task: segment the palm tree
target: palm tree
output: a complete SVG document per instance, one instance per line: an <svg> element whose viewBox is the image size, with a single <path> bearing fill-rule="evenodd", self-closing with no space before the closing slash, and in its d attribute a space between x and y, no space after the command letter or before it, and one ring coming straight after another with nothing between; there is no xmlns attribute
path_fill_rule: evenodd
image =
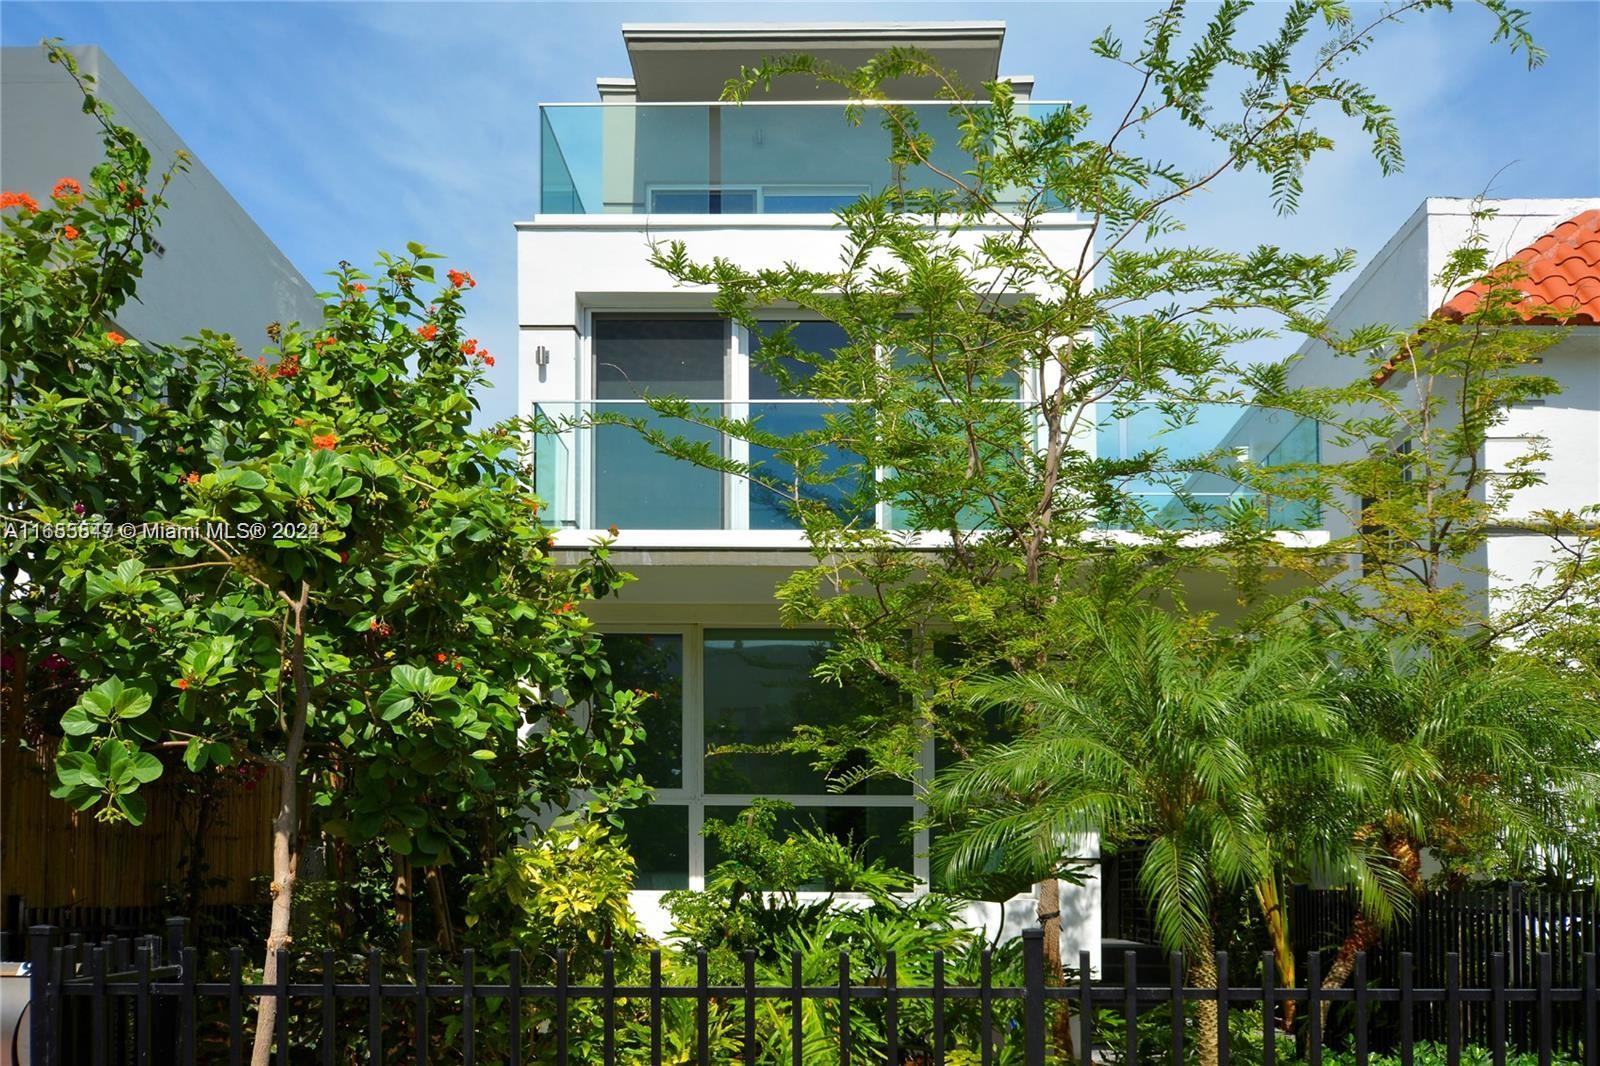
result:
<svg viewBox="0 0 1600 1066"><path fill-rule="evenodd" d="M1190 980L1198 987L1215 987L1213 901L1220 894L1276 881L1275 861L1287 851L1355 883L1365 904L1382 913L1388 901L1383 866L1337 817L1288 818L1282 798L1293 794L1336 796L1366 780L1367 768L1344 734L1344 719L1323 697L1322 659L1303 631L1284 629L1258 639L1226 640L1155 606L1138 605L1103 613L1104 606L1086 603L1073 621L1081 636L1062 654L1056 674L1038 672L988 679L975 687L974 701L1010 709L1015 739L985 748L936 776L928 797L931 818L951 828L940 836L935 858L957 877L1001 861L1020 870L1048 871L1083 834L1099 832L1106 847L1139 840L1147 845L1137 879L1164 946L1188 953ZM1217 1054L1217 1005L1202 1000L1196 1010L1201 1066L1215 1066ZM1294 834L1292 849L1273 838Z"/></svg>
<svg viewBox="0 0 1600 1066"><path fill-rule="evenodd" d="M1337 666L1327 674L1328 696L1346 716L1352 736L1379 772L1361 807L1356 832L1391 855L1411 894L1421 894L1423 850L1457 876L1469 863L1488 864L1514 876L1547 866L1557 854L1594 873L1597 856L1576 842L1594 840L1600 796L1600 708L1562 673L1535 659L1468 637L1427 642L1374 632L1337 631ZM1362 907L1323 983L1338 988L1348 979L1357 954L1372 946L1381 932L1383 920Z"/></svg>

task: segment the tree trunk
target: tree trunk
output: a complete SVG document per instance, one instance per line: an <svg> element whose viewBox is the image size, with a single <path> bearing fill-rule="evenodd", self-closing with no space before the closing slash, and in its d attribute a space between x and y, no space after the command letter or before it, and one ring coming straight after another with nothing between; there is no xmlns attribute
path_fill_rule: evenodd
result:
<svg viewBox="0 0 1600 1066"><path fill-rule="evenodd" d="M1337 956L1322 984L1324 990L1342 987L1353 971L1357 954L1368 950L1378 942L1382 931L1366 915L1358 909L1350 932L1342 943ZM1390 831L1385 833L1384 847L1396 861L1398 871L1409 886L1414 895L1420 896L1424 890L1421 874L1421 853L1418 844L1402 833ZM1325 1025L1330 1002L1325 1000L1321 1004L1322 1019Z"/></svg>
<svg viewBox="0 0 1600 1066"><path fill-rule="evenodd" d="M1042 929L1046 979L1052 985L1059 986L1065 982L1064 962L1061 951L1060 882L1058 878L1048 878L1040 882L1037 915ZM1074 1044L1070 1027L1071 1015L1069 1004L1064 1000L1057 1003L1053 1016L1052 1025L1059 1056L1069 1063L1075 1056Z"/></svg>
<svg viewBox="0 0 1600 1066"><path fill-rule="evenodd" d="M1357 954L1368 950L1379 940L1380 930L1365 914L1358 910L1351 931L1342 942L1337 955L1322 983L1322 989L1335 989L1343 986L1353 971ZM1322 1020L1325 1027L1330 1001L1324 1000L1320 1005Z"/></svg>
<svg viewBox="0 0 1600 1066"><path fill-rule="evenodd" d="M302 581L299 599L290 603L288 623L291 627L290 667L294 683L293 711L287 729L284 756L278 766L281 803L272 823L273 855L273 879L270 886L271 910L262 984L271 985L277 981L277 952L290 945L293 892L298 864L298 777L307 721L309 689L304 660L305 610L309 599L309 585ZM263 996L257 1000L257 1023L251 1059L252 1066L269 1066L275 1035L278 1003L274 997Z"/></svg>
<svg viewBox="0 0 1600 1066"><path fill-rule="evenodd" d="M456 950L456 940L448 903L438 866L428 867L424 877L428 888L430 901L434 914L436 933L436 940L439 948L449 956L454 957Z"/></svg>
<svg viewBox="0 0 1600 1066"><path fill-rule="evenodd" d="M1196 1052L1199 1066L1219 1066L1219 1013L1217 1000L1202 999L1195 1002L1195 1012L1198 1033ZM1208 928L1197 946L1188 972L1192 987L1203 989L1216 989L1218 977L1211 934Z"/></svg>
<svg viewBox="0 0 1600 1066"><path fill-rule="evenodd" d="M1289 937L1289 926L1276 881L1270 878L1259 881L1255 886L1256 895L1271 940L1278 983L1281 988L1295 988L1297 982L1293 950ZM1283 1029L1290 1032L1294 1025L1297 1003L1293 1000L1285 1000L1283 1004Z"/></svg>
<svg viewBox="0 0 1600 1066"><path fill-rule="evenodd" d="M395 854L394 859L395 876L394 885L395 907L400 949L402 960L409 961L414 949L413 871L409 859Z"/></svg>

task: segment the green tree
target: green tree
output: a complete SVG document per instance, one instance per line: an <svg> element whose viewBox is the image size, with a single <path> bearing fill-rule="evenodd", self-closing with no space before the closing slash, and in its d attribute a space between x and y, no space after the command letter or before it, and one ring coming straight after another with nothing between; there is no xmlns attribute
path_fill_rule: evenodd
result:
<svg viewBox="0 0 1600 1066"><path fill-rule="evenodd" d="M752 268L724 260L696 262L681 241L657 246L654 261L680 283L714 289L716 309L764 336L752 360L786 392L826 408L813 429L785 435L673 397L650 397L655 412L751 442L752 462L735 461L652 420L623 418L665 453L745 478L781 499L809 538L816 562L779 589L784 615L840 634L820 672L835 681L883 681L906 697L866 705L846 724L803 728L790 744L833 770L841 787L871 772L915 779L927 741L960 759L982 743L987 726L966 693L971 679L1000 671L1051 678L1070 634L1073 594L1107 573L1124 582L1112 598L1182 604L1196 572L1224 574L1244 608L1266 602L1279 577L1321 573L1322 562L1272 534L1315 517L1274 497L1273 448L1245 463L1229 450L1187 456L1157 432L1135 454L1107 456L1089 445L1097 429L1136 412L1171 431L1190 425L1210 404L1254 398L1293 410L1283 364L1238 365L1237 346L1282 330L1311 337L1327 331L1314 312L1352 255L1303 255L1272 246L1235 250L1183 242L1183 213L1240 170L1265 177L1277 211L1296 207L1306 166L1333 145L1321 116L1336 109L1358 123L1381 172L1402 165L1397 128L1387 108L1346 69L1392 22L1442 4L1400 3L1362 16L1335 2L1294 2L1255 40L1247 3L1228 0L1202 22L1182 3L1163 4L1131 46L1106 33L1092 43L1095 56L1134 75L1132 99L1099 125L1082 105L1041 113L1016 102L1005 84L985 85L983 104L919 51L893 48L854 71L801 55L770 60L730 84L725 97L736 101L784 76L807 77L840 89L849 122L880 117L901 182L840 212L841 253L836 268ZM886 86L900 78L931 78L951 104L942 155L925 112L889 101ZM848 339L831 352L806 352L787 331L764 332L779 307L836 322ZM1215 163L1186 171L1141 146L1200 136L1215 150ZM1539 62L1521 10L1490 1L1497 36ZM1061 972L1054 904L1059 856L1038 869L1047 948ZM1048 232L1052 211L1075 212L1086 238L1065 247ZM1203 478L1225 485L1222 505L1194 490ZM941 164L955 146L964 160L957 169ZM1215 526L1215 537L1193 537L1194 526ZM1112 554L1127 565L1095 567Z"/></svg>
<svg viewBox="0 0 1600 1066"><path fill-rule="evenodd" d="M1525 878L1561 858L1592 879L1600 795L1600 710L1564 675L1536 657L1487 646L1482 637L1398 636L1371 629L1344 632L1333 638L1337 664L1328 677L1328 695L1342 710L1352 737L1376 772L1360 795L1352 822L1357 839L1379 845L1412 895L1423 892L1423 853L1440 865L1440 878L1457 886L1470 877ZM1356 954L1375 945L1389 914L1361 907L1324 980L1324 987L1339 987L1350 977Z"/></svg>
<svg viewBox="0 0 1600 1066"><path fill-rule="evenodd" d="M1543 483L1549 444L1535 437L1519 454L1487 463L1487 444L1512 407L1555 394L1559 383L1539 370L1541 355L1566 336L1563 328L1527 328L1525 315L1561 319L1562 309L1528 305L1519 262L1491 266L1481 227L1491 211L1479 204L1468 236L1433 281L1447 293L1472 286L1480 298L1466 314L1439 313L1402 328L1380 323L1321 337L1324 357L1352 364L1351 385L1289 390L1284 402L1321 421L1327 447L1320 463L1267 471L1286 494L1312 497L1349 531L1322 550L1335 574L1306 599L1336 669L1328 675L1355 737L1381 771L1352 823L1355 833L1382 843L1413 894L1423 892L1422 852L1442 862L1445 877L1531 875L1558 857L1576 876L1593 876L1599 692L1587 643L1600 598L1595 509L1523 513L1516 496ZM1547 537L1555 560L1522 585L1490 593L1500 581L1483 561L1490 534L1510 530ZM1333 988L1347 981L1357 953L1377 942L1384 921L1360 911L1324 983Z"/></svg>
<svg viewBox="0 0 1600 1066"><path fill-rule="evenodd" d="M0 261L5 291L0 333L6 416L0 431L0 474L11 528L4 563L7 636L34 661L65 664L28 702L35 735L60 735L55 795L104 819L143 820L142 786L169 772L169 754L193 774L245 763L271 773L280 800L272 824L273 872L264 980L275 980L277 950L286 947L308 797L322 830L354 841L383 840L405 866L485 859L516 836L529 809L564 805L581 789L598 805L636 800L644 788L627 772L639 731L636 693L610 691L600 645L577 604L609 593L620 581L601 544L576 568L557 567L512 434L471 429L486 353L458 329L471 276L455 269L439 284L425 249L383 259L373 276L342 264L320 323L269 325L272 347L257 361L243 356L233 338L205 332L180 350L141 343L114 330L115 312L133 293L162 198L143 193L151 157L85 85L85 107L101 121L107 155L84 186L63 180L47 207L8 194ZM274 1001L258 1006L255 1062L265 1064L273 1041ZM68 53L51 45L50 56L80 78Z"/></svg>
<svg viewBox="0 0 1600 1066"><path fill-rule="evenodd" d="M1076 838L1098 831L1107 850L1136 841L1146 846L1137 877L1163 945L1187 953L1191 978L1198 987L1215 987L1215 902L1223 894L1241 892L1277 877L1273 859L1290 851L1303 863L1355 886L1365 907L1386 914L1395 887L1375 848L1354 838L1344 820L1287 814L1287 796L1358 792L1369 772L1360 751L1349 743L1342 716L1322 695L1322 661L1313 642L1292 630L1248 641L1226 639L1156 606L1121 608L1085 600L1078 604L1078 639L1065 660L1079 665L1051 677L1037 670L972 685L974 700L1006 709L1013 738L980 749L938 775L929 792L929 813L941 830L934 857L958 876L996 864L1034 871L1056 860ZM1216 1004L1198 1002L1200 1062L1213 1065L1217 1055Z"/></svg>
<svg viewBox="0 0 1600 1066"><path fill-rule="evenodd" d="M1518 453L1488 462L1485 448L1511 408L1556 395L1560 384L1539 369L1543 355L1570 332L1555 326L1526 327L1528 316L1562 320L1563 308L1531 306L1519 284L1527 274L1517 260L1491 267L1482 227L1494 209L1478 204L1465 242L1450 254L1433 284L1450 293L1472 286L1482 295L1466 314L1440 312L1412 325L1370 324L1342 333L1322 332L1318 357L1350 366L1350 384L1288 390L1283 400L1323 424L1326 447L1321 463L1273 470L1290 495L1316 497L1327 516L1340 518L1350 533L1330 543L1325 553L1339 565L1348 557L1356 564L1318 590L1317 602L1324 610L1389 632L1443 639L1469 628L1496 640L1520 639L1530 631L1546 628L1552 612L1578 612L1600 600L1594 569L1596 508L1520 513L1517 495L1544 483L1543 466L1552 458L1547 440L1534 436ZM1517 530L1549 537L1557 560L1533 582L1491 602L1480 590L1491 577L1481 555L1491 531Z"/></svg>

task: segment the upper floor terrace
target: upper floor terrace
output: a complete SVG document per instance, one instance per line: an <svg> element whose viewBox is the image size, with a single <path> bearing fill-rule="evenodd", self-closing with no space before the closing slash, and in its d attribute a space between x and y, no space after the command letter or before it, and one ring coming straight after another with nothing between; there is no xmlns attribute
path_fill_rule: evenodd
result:
<svg viewBox="0 0 1600 1066"><path fill-rule="evenodd" d="M1033 101L1031 76L1000 77L998 63L1005 24L997 22L715 25L624 25L623 30L634 77L598 79L599 103L551 103L540 106L540 214L690 214L707 215L825 214L885 188L947 188L948 177L968 170L949 98L952 87L965 96L982 97L984 83L1007 80L1022 113L1042 114L1060 102ZM927 166L897 167L888 162L891 139L880 102L847 121L842 91L835 85L805 77L780 78L743 105L720 102L727 82L768 57L799 52L841 68L856 67L891 45L914 47L929 55L952 78L948 84L932 78L904 78L884 86L886 98L935 143Z"/></svg>

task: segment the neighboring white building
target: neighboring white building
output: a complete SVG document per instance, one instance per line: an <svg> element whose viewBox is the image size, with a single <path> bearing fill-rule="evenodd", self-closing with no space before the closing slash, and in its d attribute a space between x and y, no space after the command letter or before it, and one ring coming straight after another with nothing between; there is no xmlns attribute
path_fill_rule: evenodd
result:
<svg viewBox="0 0 1600 1066"><path fill-rule="evenodd" d="M1382 322L1401 332L1433 313L1470 310L1472 297L1440 288L1437 279L1451 253L1465 244L1474 229L1473 212L1488 207L1494 214L1476 225L1493 265L1517 258L1529 273L1521 287L1542 302L1573 309L1563 339L1543 353L1537 372L1558 382L1562 391L1542 402L1513 408L1488 439L1480 460L1489 471L1526 452L1535 437L1543 438L1551 458L1541 466L1544 483L1518 493L1477 557L1469 560L1459 579L1474 591L1485 610L1494 610L1503 591L1526 585L1551 558L1552 544L1546 536L1525 531L1526 519L1542 510L1566 511L1600 504L1600 197L1572 199L1513 199L1482 201L1431 197L1419 207L1347 287L1329 313L1334 332ZM1289 380L1295 386L1345 385L1366 369L1352 357L1338 358L1321 342L1308 342L1299 352ZM1325 517L1328 534L1338 539L1353 533L1346 516L1333 509ZM1325 427L1319 451L1326 462L1348 458ZM1408 389L1408 376L1401 370L1388 379L1387 389ZM1531 322L1527 329L1556 329L1550 322Z"/></svg>
<svg viewBox="0 0 1600 1066"><path fill-rule="evenodd" d="M269 342L264 328L273 321L321 324L323 310L313 288L197 157L167 190L168 203L155 234L159 246L145 258L137 299L129 301L117 315L117 325L130 336L158 343L176 344L205 328L232 335L245 354L253 357ZM58 179L72 176L87 186L90 169L103 159L100 128L93 116L82 113L82 95L64 68L48 62L41 47L0 48L0 188L30 193L43 204ZM94 93L114 107L114 121L134 131L152 153L152 185L185 143L97 45L70 48L84 74L94 77Z"/></svg>

